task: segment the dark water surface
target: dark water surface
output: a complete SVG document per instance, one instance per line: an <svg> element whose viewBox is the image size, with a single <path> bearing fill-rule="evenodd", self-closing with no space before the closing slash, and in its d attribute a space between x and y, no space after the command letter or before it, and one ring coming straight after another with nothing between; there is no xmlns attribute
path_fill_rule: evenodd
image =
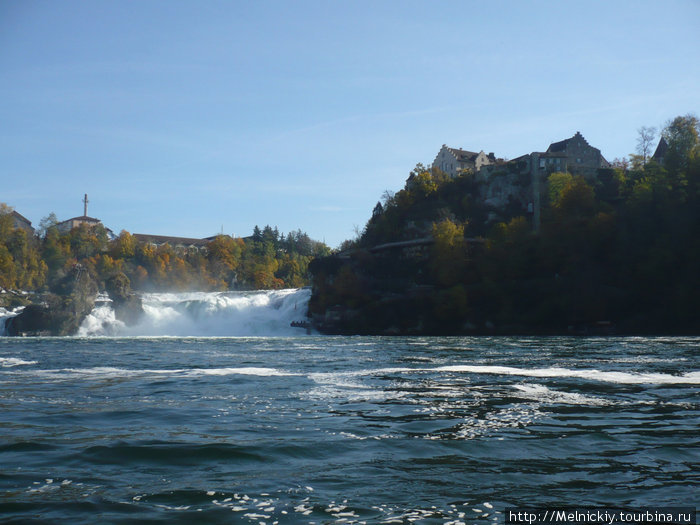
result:
<svg viewBox="0 0 700 525"><path fill-rule="evenodd" d="M54 338L22 339L0 338L0 522L93 523L148 522L193 523L503 523L505 506L695 506L700 482L699 338L383 338L301 336L288 338Z"/></svg>

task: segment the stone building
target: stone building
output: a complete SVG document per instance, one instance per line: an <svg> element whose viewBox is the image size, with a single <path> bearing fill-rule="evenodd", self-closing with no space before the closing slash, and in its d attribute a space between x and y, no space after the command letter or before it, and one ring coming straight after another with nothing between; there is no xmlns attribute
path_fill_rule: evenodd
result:
<svg viewBox="0 0 700 525"><path fill-rule="evenodd" d="M583 136L578 131L573 137L551 144L546 152L533 152L503 163L482 166L477 173L477 180L481 182L481 197L483 202L495 210L504 210L510 206L518 207L532 216L534 230L539 230L542 193L545 191L548 176L555 172L568 172L575 175L581 175L589 180L596 179L599 169L610 168L609 164L602 155L599 149L590 146Z"/></svg>
<svg viewBox="0 0 700 525"><path fill-rule="evenodd" d="M483 151L475 152L449 147L443 144L432 165L432 169L439 169L454 178L464 171L469 170L473 172L478 172L484 166L497 163L494 153L485 154Z"/></svg>
<svg viewBox="0 0 700 525"><path fill-rule="evenodd" d="M88 208L88 197L86 193L83 200L84 206L84 214L81 216L74 217L58 223L56 226L58 230L61 234L69 233L72 229L84 224L90 227L101 225L103 224L99 219L87 216ZM109 238L113 239L115 237L113 233L110 229L106 228L105 229Z"/></svg>
<svg viewBox="0 0 700 525"><path fill-rule="evenodd" d="M576 132L576 134L571 138L550 144L546 152L548 154L562 154L566 159L567 166L566 169L558 169L554 171L568 171L573 174L579 174L585 176L595 176L598 169L610 167L610 163L603 157L599 149L590 146L580 132Z"/></svg>
<svg viewBox="0 0 700 525"><path fill-rule="evenodd" d="M59 232L62 234L70 232L72 229L84 224L88 226L96 226L102 224L100 220L86 215L74 217L64 221L58 223L56 226Z"/></svg>
<svg viewBox="0 0 700 525"><path fill-rule="evenodd" d="M31 222L26 218L17 212L13 210L11 214L13 220L13 224L14 228L18 229L20 228L24 230L30 234L34 234L34 229Z"/></svg>

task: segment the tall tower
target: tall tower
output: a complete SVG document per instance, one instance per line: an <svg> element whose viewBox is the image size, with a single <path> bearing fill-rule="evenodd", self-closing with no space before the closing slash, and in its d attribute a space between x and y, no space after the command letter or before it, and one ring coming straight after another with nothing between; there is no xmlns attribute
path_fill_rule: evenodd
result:
<svg viewBox="0 0 700 525"><path fill-rule="evenodd" d="M83 198L84 208L84 216L87 216L88 212L88 195L86 194L84 194L84 200Z"/></svg>

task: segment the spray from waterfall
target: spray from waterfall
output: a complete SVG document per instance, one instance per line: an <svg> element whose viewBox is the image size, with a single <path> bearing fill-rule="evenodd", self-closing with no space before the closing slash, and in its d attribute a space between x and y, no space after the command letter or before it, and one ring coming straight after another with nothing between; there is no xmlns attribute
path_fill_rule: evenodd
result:
<svg viewBox="0 0 700 525"><path fill-rule="evenodd" d="M311 293L310 289L289 289L285 290L240 292L151 293L142 295L144 315L138 325L128 326L116 319L110 302L105 299L100 301L81 326L77 336L286 336L301 335L305 331L289 326L292 322L304 319Z"/></svg>

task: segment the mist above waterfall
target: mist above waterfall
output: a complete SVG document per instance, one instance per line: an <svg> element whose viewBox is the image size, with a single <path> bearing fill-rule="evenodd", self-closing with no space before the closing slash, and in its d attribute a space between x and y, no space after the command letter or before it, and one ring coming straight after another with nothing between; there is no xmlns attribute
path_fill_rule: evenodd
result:
<svg viewBox="0 0 700 525"><path fill-rule="evenodd" d="M287 289L270 291L230 292L152 293L142 294L144 316L137 325L128 326L115 318L111 303L107 300L100 301L81 326L77 336L270 336L299 335L305 332L297 328L290 327L291 322L305 319L308 301L311 293L310 289Z"/></svg>

